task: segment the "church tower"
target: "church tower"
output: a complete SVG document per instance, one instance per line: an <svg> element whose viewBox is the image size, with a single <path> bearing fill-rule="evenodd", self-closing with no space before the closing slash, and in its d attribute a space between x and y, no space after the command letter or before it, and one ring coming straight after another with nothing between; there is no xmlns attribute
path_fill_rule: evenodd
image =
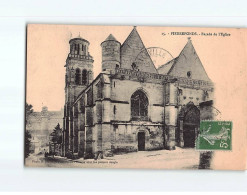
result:
<svg viewBox="0 0 247 195"><path fill-rule="evenodd" d="M115 70L115 68L120 68L120 48L121 46L120 41L119 43L111 33L106 39L105 41L101 43L102 51L102 71L111 70Z"/></svg>
<svg viewBox="0 0 247 195"><path fill-rule="evenodd" d="M94 61L92 57L89 52L89 41L84 39L79 36L79 37L71 39L69 42L70 46L70 51L67 58L65 68L66 66L65 83L65 95L64 118L64 122L63 126L64 132L64 137L63 156L69 151L70 140L73 135L70 135L70 127L73 123L72 118L73 120L72 113L73 115L72 109L72 105L79 94L82 91L93 81L93 63Z"/></svg>

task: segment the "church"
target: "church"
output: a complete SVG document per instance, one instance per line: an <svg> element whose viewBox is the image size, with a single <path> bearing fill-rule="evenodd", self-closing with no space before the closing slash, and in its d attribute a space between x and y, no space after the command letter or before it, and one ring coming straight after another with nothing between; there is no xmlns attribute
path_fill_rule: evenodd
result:
<svg viewBox="0 0 247 195"><path fill-rule="evenodd" d="M80 37L69 40L70 50L66 61L65 90L65 100L63 124L63 136L62 155L69 157L71 156L81 158L97 158L98 155L109 156L121 153L165 149L170 150L174 150L178 147L194 147L199 128L201 117L206 106L211 106L213 101L214 86L207 74L190 38L177 57L157 68L154 64L138 32L135 26L125 41L121 43L111 34L101 43L102 53L102 71L94 80L93 69L93 56L90 55L89 48L89 41Z"/></svg>

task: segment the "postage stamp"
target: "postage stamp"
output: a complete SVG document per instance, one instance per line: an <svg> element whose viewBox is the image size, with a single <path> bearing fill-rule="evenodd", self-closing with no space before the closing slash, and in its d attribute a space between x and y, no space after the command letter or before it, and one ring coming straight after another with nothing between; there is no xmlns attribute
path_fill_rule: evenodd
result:
<svg viewBox="0 0 247 195"><path fill-rule="evenodd" d="M201 121L200 124L200 128L198 137L196 141L196 150L231 150L232 148L232 122L230 121Z"/></svg>

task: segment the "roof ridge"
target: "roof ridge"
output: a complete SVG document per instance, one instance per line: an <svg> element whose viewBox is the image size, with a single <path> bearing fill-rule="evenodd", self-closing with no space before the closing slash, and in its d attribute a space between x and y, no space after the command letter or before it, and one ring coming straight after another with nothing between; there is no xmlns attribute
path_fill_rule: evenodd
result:
<svg viewBox="0 0 247 195"><path fill-rule="evenodd" d="M121 46L121 47L125 44L132 34L133 34L134 30L138 33L136 29L136 27L134 27L131 32L130 32L128 36L125 40Z"/></svg>

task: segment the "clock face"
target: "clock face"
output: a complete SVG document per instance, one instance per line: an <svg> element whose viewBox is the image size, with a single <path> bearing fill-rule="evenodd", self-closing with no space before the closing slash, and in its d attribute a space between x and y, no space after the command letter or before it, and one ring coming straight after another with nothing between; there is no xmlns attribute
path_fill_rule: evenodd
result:
<svg viewBox="0 0 247 195"><path fill-rule="evenodd" d="M173 59L173 56L166 50L162 48L156 47L152 47L145 49L141 51L138 55L136 59L136 63L137 61L139 65L140 61L142 64L145 60L143 59L148 58L148 54L149 55L152 61L156 68L160 67L160 66L165 64Z"/></svg>

